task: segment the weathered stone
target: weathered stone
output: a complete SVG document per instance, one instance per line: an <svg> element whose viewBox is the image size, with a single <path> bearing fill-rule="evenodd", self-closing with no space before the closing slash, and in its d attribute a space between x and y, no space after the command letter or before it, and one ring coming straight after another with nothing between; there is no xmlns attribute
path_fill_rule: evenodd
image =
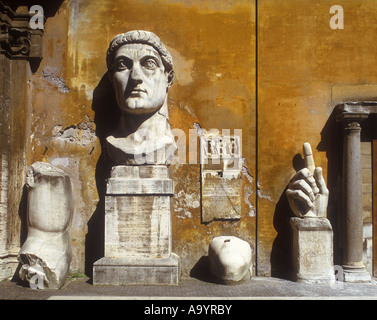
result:
<svg viewBox="0 0 377 320"><path fill-rule="evenodd" d="M172 252L168 258L157 258L124 257L110 258L105 257L94 263L94 277L93 284L110 285L178 285L180 274L180 258Z"/></svg>
<svg viewBox="0 0 377 320"><path fill-rule="evenodd" d="M170 129L167 104L168 90L172 84L174 77L172 57L159 38L151 32L140 30L135 30L116 36L111 42L107 54L107 64L110 77L114 87L117 104L122 114L118 126L110 136L106 137L108 153L115 164L138 165L152 164L161 165L170 164L177 148L174 137Z"/></svg>
<svg viewBox="0 0 377 320"><path fill-rule="evenodd" d="M202 216L202 223L209 223L214 220L233 220L241 218L242 180L241 179L241 143L242 137L235 134L233 137L219 134L215 129L214 132L203 133L200 139L201 188Z"/></svg>
<svg viewBox="0 0 377 320"><path fill-rule="evenodd" d="M159 38L151 32L139 30L118 35L111 41L107 54L108 73L112 82L118 107L122 111L118 127L106 138L108 154L116 166L112 169L111 175L107 182L105 205L105 257L94 263L93 284L136 284L177 285L180 277L180 261L178 256L171 252L171 203L170 198L173 194L173 184L169 177L168 165L172 161L177 147L168 122L167 96L174 77L172 57Z"/></svg>
<svg viewBox="0 0 377 320"><path fill-rule="evenodd" d="M294 281L309 283L332 283L335 279L334 273L333 252L333 233L331 225L327 218L304 218L292 217L290 221L293 233L293 254L294 276Z"/></svg>
<svg viewBox="0 0 377 320"><path fill-rule="evenodd" d="M344 225L343 262L343 269L344 281L349 282L369 282L371 278L363 263L363 204L362 181L361 150L361 122L366 119L370 110L361 104L345 104L340 107L341 112L337 119L343 123L343 152L342 205L342 213L345 220ZM373 104L371 108L375 109L377 105Z"/></svg>
<svg viewBox="0 0 377 320"><path fill-rule="evenodd" d="M322 174L322 168L315 166L314 160L311 147L309 143L304 143L303 147L303 151L305 163L305 168L301 169L294 175L289 184L286 193L289 205L295 215L302 218L307 217L326 217L329 193Z"/></svg>
<svg viewBox="0 0 377 320"><path fill-rule="evenodd" d="M226 283L229 282L237 282L251 276L252 272L252 265L251 263L252 253L250 245L245 241L233 236L221 236L213 239L210 244L208 254L210 266L210 272L221 281Z"/></svg>
<svg viewBox="0 0 377 320"><path fill-rule="evenodd" d="M62 287L65 282L72 256L71 251L71 244L70 231L73 212L73 206L72 191L69 176L59 169L47 163L37 162L32 165L27 174L28 200L28 236L19 253L18 257L19 261L22 265L19 274L21 279L29 281L31 285L35 285L38 280L38 288L42 288L41 282L43 279L43 288L57 289Z"/></svg>
<svg viewBox="0 0 377 320"><path fill-rule="evenodd" d="M141 284L178 285L180 273L180 266L179 257L171 252L171 208L170 199L173 194L172 182L168 177L168 168L164 166L118 166L113 168L110 179L108 179L107 192L105 202L105 257L95 262L93 269L94 273L93 284Z"/></svg>

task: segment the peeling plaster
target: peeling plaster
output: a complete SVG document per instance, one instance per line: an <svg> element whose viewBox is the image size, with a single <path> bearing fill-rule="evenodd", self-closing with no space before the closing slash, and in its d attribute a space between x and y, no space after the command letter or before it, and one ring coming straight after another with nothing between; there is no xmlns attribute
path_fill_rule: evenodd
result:
<svg viewBox="0 0 377 320"><path fill-rule="evenodd" d="M84 146L85 146L95 141L96 137L94 124L87 116L87 121L82 122L77 125L72 125L64 128L60 125L55 126L52 131L52 137L58 140L70 143L78 144Z"/></svg>
<svg viewBox="0 0 377 320"><path fill-rule="evenodd" d="M191 193L186 193L182 190L177 193L176 199L175 212L177 213L177 217L183 219L188 218L192 218L192 213L189 209L196 209L200 207L200 202L199 195L195 193L189 194Z"/></svg>
<svg viewBox="0 0 377 320"><path fill-rule="evenodd" d="M250 184L252 184L254 180L254 177L250 174L249 170L246 165L243 165L242 168L242 173L247 179ZM244 162L244 157L242 160L243 164Z"/></svg>
<svg viewBox="0 0 377 320"><path fill-rule="evenodd" d="M244 188L244 200L247 205L248 205L249 209L248 215L252 217L255 216L255 209L253 205L250 201L249 198L253 193L253 192L250 186L246 185Z"/></svg>
<svg viewBox="0 0 377 320"><path fill-rule="evenodd" d="M272 202L273 201L270 195L264 194L265 193L261 190L260 185L260 181L257 181L257 194L259 198L267 199L268 200Z"/></svg>
<svg viewBox="0 0 377 320"><path fill-rule="evenodd" d="M43 79L47 81L58 88L59 91L63 93L68 93L70 90L68 86L66 86L65 81L64 79L56 75L54 72L50 71L43 70L41 71Z"/></svg>
<svg viewBox="0 0 377 320"><path fill-rule="evenodd" d="M254 205L250 202L249 198L253 193L252 187L249 185L245 185L244 188L244 201L248 206L249 208L248 215L252 217L255 216L255 210ZM242 164L243 162L242 171L243 176L245 176L250 184L252 184L254 180L254 178L250 173L248 167L244 164L246 159L242 158Z"/></svg>
<svg viewBox="0 0 377 320"><path fill-rule="evenodd" d="M64 157L62 158L55 158L51 160L51 164L55 166L65 167L63 168L65 168L69 166L69 159L68 157Z"/></svg>

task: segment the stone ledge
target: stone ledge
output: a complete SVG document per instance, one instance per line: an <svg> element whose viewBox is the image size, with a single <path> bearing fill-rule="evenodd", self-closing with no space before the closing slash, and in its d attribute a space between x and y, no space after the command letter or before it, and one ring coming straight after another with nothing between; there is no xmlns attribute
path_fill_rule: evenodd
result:
<svg viewBox="0 0 377 320"><path fill-rule="evenodd" d="M329 230L327 231L332 231L332 227L328 219L326 218L309 217L307 218L291 217L290 222L291 226L296 229L302 231L320 231L318 230L324 231Z"/></svg>

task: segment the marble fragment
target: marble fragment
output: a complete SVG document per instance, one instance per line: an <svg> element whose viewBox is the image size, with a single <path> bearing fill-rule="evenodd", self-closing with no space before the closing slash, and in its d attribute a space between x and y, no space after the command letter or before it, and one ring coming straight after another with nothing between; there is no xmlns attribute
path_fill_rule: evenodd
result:
<svg viewBox="0 0 377 320"><path fill-rule="evenodd" d="M47 163L40 162L36 162L29 169L27 175L28 201L27 215L28 217L28 233L27 238L20 251L18 257L21 267L19 273L20 278L29 282L31 287L36 286L41 289L45 288L54 289L59 289L64 285L68 272L72 256L71 247L71 225L73 210L72 190L69 176L59 169Z"/></svg>
<svg viewBox="0 0 377 320"><path fill-rule="evenodd" d="M252 274L251 270L252 266L251 262L252 256L252 251L250 245L245 241L233 236L221 236L213 239L210 244L208 254L211 274L221 281L226 283L229 282L237 282Z"/></svg>

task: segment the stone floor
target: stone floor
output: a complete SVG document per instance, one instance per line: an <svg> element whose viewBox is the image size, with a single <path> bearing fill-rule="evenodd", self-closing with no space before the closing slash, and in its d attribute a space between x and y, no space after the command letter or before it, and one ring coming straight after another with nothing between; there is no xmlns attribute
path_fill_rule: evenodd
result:
<svg viewBox="0 0 377 320"><path fill-rule="evenodd" d="M303 284L277 278L263 277L253 277L251 280L237 285L224 285L206 282L193 278L181 280L180 285L172 287L168 286L93 286L88 279L74 279L68 280L61 290L42 290L34 289L16 282L5 280L0 283L0 300L122 300L234 300L276 300L287 299L291 300L306 299L332 300L337 299L377 299L377 282L375 278L369 283L348 283L338 282L332 285L328 284Z"/></svg>

